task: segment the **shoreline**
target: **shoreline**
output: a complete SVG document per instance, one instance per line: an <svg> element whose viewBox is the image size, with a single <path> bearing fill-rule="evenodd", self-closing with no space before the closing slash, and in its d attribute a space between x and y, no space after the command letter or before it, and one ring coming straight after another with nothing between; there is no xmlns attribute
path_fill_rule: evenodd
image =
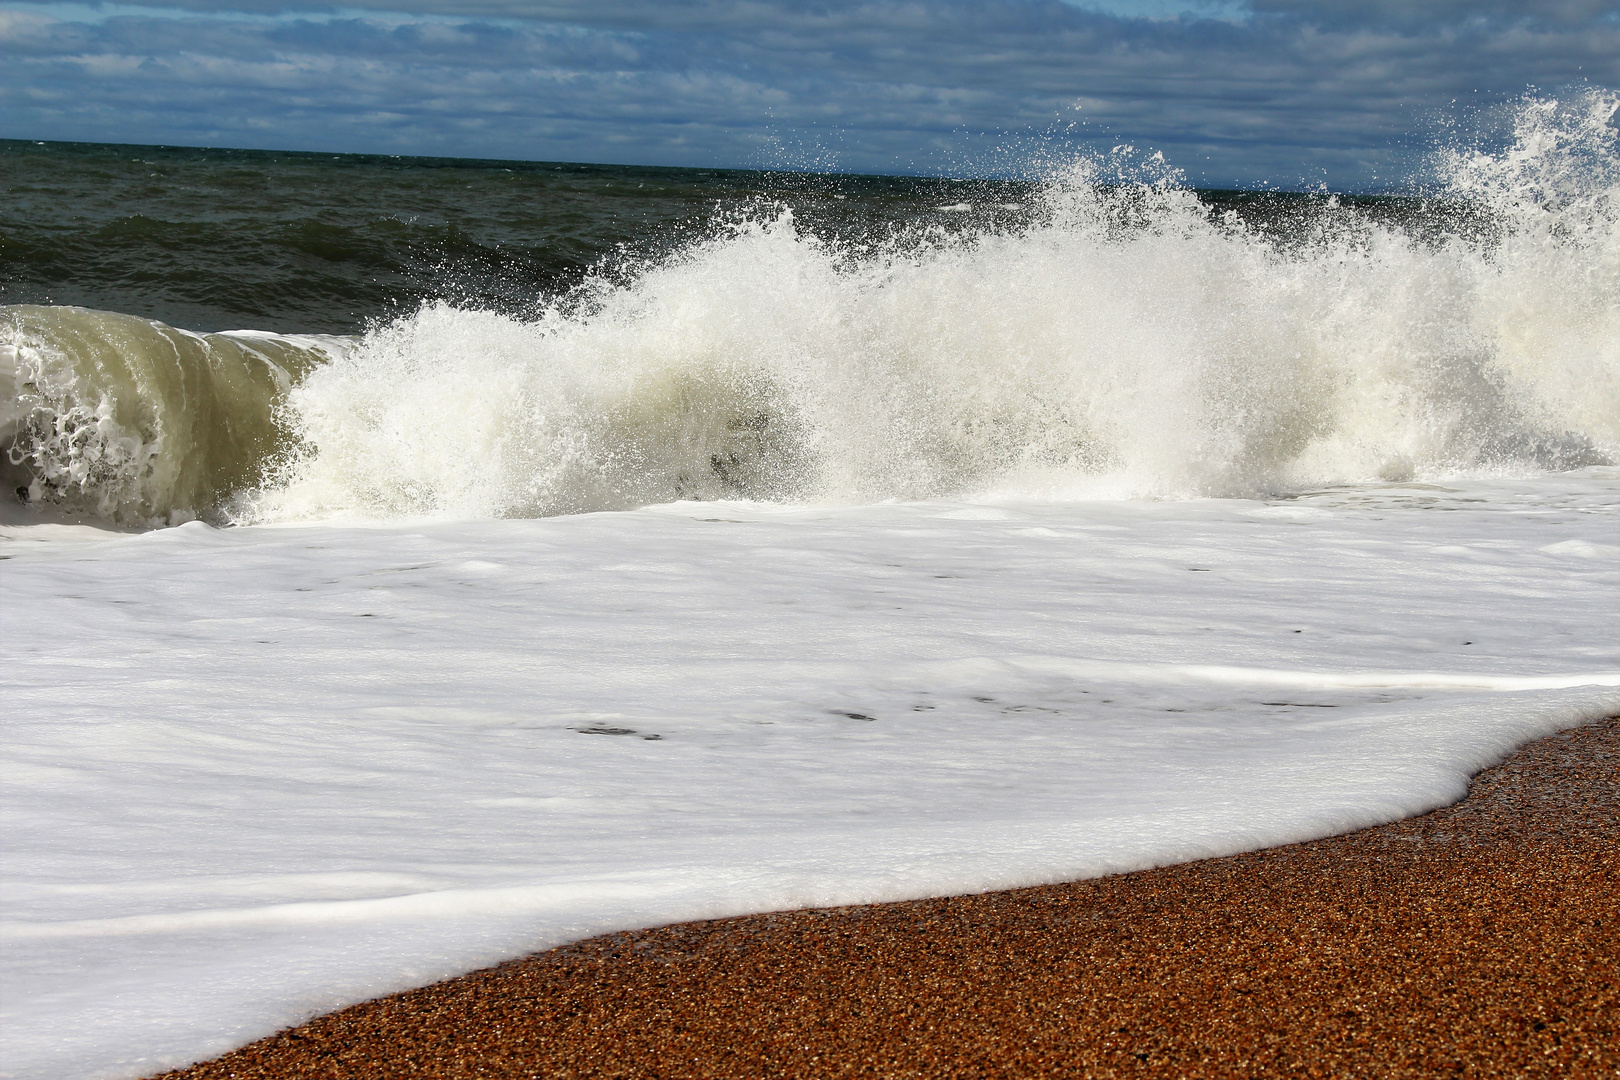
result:
<svg viewBox="0 0 1620 1080"><path fill-rule="evenodd" d="M1535 741L1474 778L1465 800L1413 819L1305 843L1072 883L940 899L753 915L607 935L331 1013L197 1065L161 1074L165 1079L606 1076L1182 1076L1299 1075L1460 1076L1615 1075L1620 1066L1620 809L1620 716Z"/></svg>

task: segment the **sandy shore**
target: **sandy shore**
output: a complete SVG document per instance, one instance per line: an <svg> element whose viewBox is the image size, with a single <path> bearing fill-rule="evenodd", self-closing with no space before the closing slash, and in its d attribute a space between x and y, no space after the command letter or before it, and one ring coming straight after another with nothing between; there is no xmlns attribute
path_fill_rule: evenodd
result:
<svg viewBox="0 0 1620 1080"><path fill-rule="evenodd" d="M1620 1076L1620 718L1542 740L1477 778L1466 801L1420 818L1327 840L1109 878L1005 893L737 918L611 935L337 1012L167 1078L237 1078L930 1076Z"/></svg>

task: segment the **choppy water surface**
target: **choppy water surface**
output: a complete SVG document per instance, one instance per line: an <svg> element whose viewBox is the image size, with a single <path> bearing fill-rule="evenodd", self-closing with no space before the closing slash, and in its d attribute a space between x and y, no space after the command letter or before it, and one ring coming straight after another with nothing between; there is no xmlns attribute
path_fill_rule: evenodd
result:
<svg viewBox="0 0 1620 1080"><path fill-rule="evenodd" d="M847 237L927 218L956 224L961 212L937 210L970 195L983 205L1022 202L1031 185L963 183L941 180L593 165L11 141L0 141L0 237L0 302L75 305L127 313L205 332L250 327L289 333L351 334L435 299L521 314L607 265L662 255L712 233L716 221L768 202L792 206L806 223Z"/></svg>

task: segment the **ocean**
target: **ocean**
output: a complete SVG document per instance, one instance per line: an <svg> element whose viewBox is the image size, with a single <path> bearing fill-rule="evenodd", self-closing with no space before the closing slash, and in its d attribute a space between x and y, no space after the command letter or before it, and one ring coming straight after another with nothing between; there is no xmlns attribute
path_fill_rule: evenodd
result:
<svg viewBox="0 0 1620 1080"><path fill-rule="evenodd" d="M0 141L0 408L5 787L0 1077L134 1078L224 1051L315 1013L606 931L738 913L952 894L1095 876L1329 835L1423 812L1459 798L1470 775L1534 737L1620 711L1620 168L1613 96L1596 90L1560 103L1527 99L1507 145L1437 152L1428 184L1394 195L1191 191L1161 158L1127 149L1046 166L1039 179L961 181Z"/></svg>

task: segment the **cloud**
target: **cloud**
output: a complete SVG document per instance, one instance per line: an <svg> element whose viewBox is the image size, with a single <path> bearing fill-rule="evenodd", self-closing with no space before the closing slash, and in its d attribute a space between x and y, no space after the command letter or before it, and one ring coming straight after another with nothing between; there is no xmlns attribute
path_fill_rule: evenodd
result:
<svg viewBox="0 0 1620 1080"><path fill-rule="evenodd" d="M1198 183L1372 186L1410 171L1428 132L1456 99L1488 105L1516 96L1530 84L1551 88L1579 79L1620 86L1620 23L1610 8L1580 0L1413 5L1257 0L1246 6L1190 0L1106 0L1106 6L1042 0L831 0L813 4L760 0L601 3L582 0L347 0L341 8L296 0L231 0L228 7L177 0L161 8L32 6L0 17L0 101L13 136L673 164L771 166L809 162L865 171L1000 172L1085 144L1127 141L1162 150Z"/></svg>
<svg viewBox="0 0 1620 1080"><path fill-rule="evenodd" d="M1613 22L1620 17L1620 9L1610 0L1423 0L1417 4L1409 0L1249 0L1250 10L1257 13L1284 14L1328 25L1396 25L1433 27L1466 22L1523 22L1575 26L1603 20Z"/></svg>

